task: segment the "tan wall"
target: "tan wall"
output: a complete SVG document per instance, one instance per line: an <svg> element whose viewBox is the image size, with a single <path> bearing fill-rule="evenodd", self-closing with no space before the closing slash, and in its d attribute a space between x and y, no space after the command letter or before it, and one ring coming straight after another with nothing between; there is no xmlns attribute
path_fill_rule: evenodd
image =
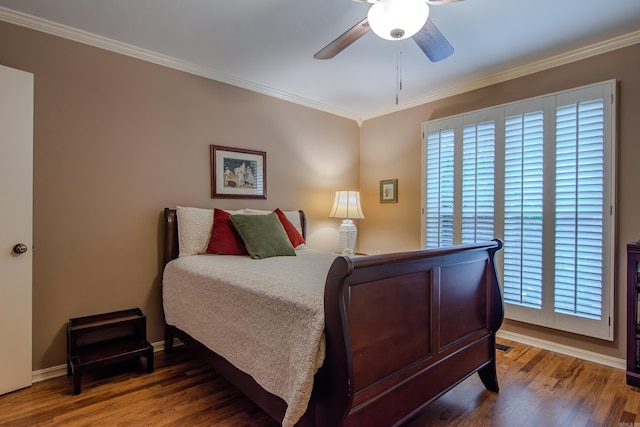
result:
<svg viewBox="0 0 640 427"><path fill-rule="evenodd" d="M596 352L618 358L625 358L626 344L625 308L626 243L640 238L640 194L637 171L640 154L638 139L640 132L640 44L560 67L502 83L364 122L361 130L360 151L360 186L365 220L360 221L359 251L373 253L421 248L421 124L426 121L505 103L611 79L618 79L618 98L617 231L615 319L615 339L613 343L530 326L522 323L507 321L503 329ZM380 204L378 190L380 180L399 178L398 204Z"/></svg>
<svg viewBox="0 0 640 427"><path fill-rule="evenodd" d="M259 94L42 33L0 22L0 64L35 73L34 182L33 370L65 363L65 329L68 318L139 306L148 315L148 334L151 341L162 340L161 277L161 212L164 207L187 206L234 208L245 206L260 209L305 209L309 218L308 242L311 248L337 250L337 220L327 218L336 188L358 188L358 127L356 122ZM267 153L268 200L235 201L210 198L209 144L261 150Z"/></svg>
<svg viewBox="0 0 640 427"><path fill-rule="evenodd" d="M34 181L34 370L64 364L66 320L71 317L137 306L147 312L149 339L156 342L162 338L162 313L160 296L161 248L160 211L165 206L187 205L204 207L303 208L310 218L309 245L314 248L336 250L338 220L326 219L336 189L360 187L366 219L359 222L359 249L367 254L420 248L421 125L424 121L613 78L620 82L618 157L616 339L612 344L507 321L506 329L624 359L625 243L640 237L636 212L640 211L635 169L640 150L635 138L640 132L640 79L634 71L640 69L640 45L367 121L359 131L355 122L192 75L0 22L0 64L32 72L35 76ZM208 150L211 143L267 151L268 199L245 201L210 199ZM398 204L379 204L379 180L399 178Z"/></svg>

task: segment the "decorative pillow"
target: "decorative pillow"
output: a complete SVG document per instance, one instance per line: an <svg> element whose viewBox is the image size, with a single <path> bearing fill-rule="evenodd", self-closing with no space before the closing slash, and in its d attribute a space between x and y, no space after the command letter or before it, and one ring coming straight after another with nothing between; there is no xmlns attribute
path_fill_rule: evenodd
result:
<svg viewBox="0 0 640 427"><path fill-rule="evenodd" d="M231 215L229 212L215 208L213 214L213 226L210 235L209 243L206 249L206 254L235 255L247 255L248 253L242 240L236 231L231 220Z"/></svg>
<svg viewBox="0 0 640 427"><path fill-rule="evenodd" d="M189 207L185 207L177 206L176 211L178 222L178 231L179 257L201 254L205 253L211 232L214 218L213 210Z"/></svg>
<svg viewBox="0 0 640 427"><path fill-rule="evenodd" d="M259 210L247 208L244 210L244 214L249 215L265 215L273 212L269 210Z"/></svg>
<svg viewBox="0 0 640 427"><path fill-rule="evenodd" d="M287 217L285 213L278 208L273 212L275 212L283 226L288 237L293 247L296 248L301 245L302 245L306 242L301 234ZM297 216L299 221L299 213Z"/></svg>
<svg viewBox="0 0 640 427"><path fill-rule="evenodd" d="M301 225L300 214L298 210L293 210L295 211L283 211L283 212L288 220L293 224L298 232L302 235L303 230Z"/></svg>
<svg viewBox="0 0 640 427"><path fill-rule="evenodd" d="M299 211L295 210L296 211L283 211L288 220L294 225L300 234L302 234L302 230ZM251 209L248 208L244 210L244 214L249 215L265 215L274 212L274 211L265 210L261 210Z"/></svg>
<svg viewBox="0 0 640 427"><path fill-rule="evenodd" d="M291 242L295 249L299 250L302 249L306 249L304 238L302 236L302 228L300 219L300 215L299 211L295 210L296 211L281 211L289 222L294 226L303 242L296 244L296 239L291 239L291 236L289 236ZM245 209L245 215L265 215L270 213L273 211L261 210L249 209ZM282 221L286 231L287 228L283 221ZM281 220L282 220L282 216L278 215ZM289 231L287 231L287 235L289 235Z"/></svg>
<svg viewBox="0 0 640 427"><path fill-rule="evenodd" d="M295 250L291 244L283 226L275 212L264 215L231 215L231 221L241 237L250 256L255 259L260 259L277 256L295 256Z"/></svg>
<svg viewBox="0 0 640 427"><path fill-rule="evenodd" d="M231 215L240 214L245 214L245 209L231 210L224 209L226 210L223 210Z"/></svg>

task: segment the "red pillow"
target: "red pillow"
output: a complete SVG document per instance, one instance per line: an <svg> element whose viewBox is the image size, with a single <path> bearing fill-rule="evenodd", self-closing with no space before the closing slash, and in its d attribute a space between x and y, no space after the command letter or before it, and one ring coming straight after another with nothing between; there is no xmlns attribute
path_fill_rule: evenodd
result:
<svg viewBox="0 0 640 427"><path fill-rule="evenodd" d="M248 255L243 241L236 231L230 218L232 216L228 212L215 208L213 225L210 240L206 252L208 254L233 255Z"/></svg>
<svg viewBox="0 0 640 427"><path fill-rule="evenodd" d="M289 221L285 214L278 207L274 212L276 213L282 224L291 243L294 248L300 245L306 243L303 237L293 224Z"/></svg>

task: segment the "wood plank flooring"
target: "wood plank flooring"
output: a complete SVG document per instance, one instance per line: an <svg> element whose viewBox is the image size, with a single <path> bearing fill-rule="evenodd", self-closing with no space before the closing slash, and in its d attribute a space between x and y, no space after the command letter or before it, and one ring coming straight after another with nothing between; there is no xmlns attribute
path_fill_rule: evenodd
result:
<svg viewBox="0 0 640 427"><path fill-rule="evenodd" d="M183 347L178 347L171 356L156 352L156 371L147 375L142 368L119 367L100 373L88 373L82 379L82 394L73 396L71 377L60 377L38 383L29 388L0 396L0 426L201 426L272 427L276 425L272 420L222 378ZM486 391L476 374L434 402L403 427L456 426L535 427L539 426L560 427L601 426L632 427L640 425L640 390L626 385L624 371L504 340L499 342L514 347L506 353L498 352L500 394Z"/></svg>

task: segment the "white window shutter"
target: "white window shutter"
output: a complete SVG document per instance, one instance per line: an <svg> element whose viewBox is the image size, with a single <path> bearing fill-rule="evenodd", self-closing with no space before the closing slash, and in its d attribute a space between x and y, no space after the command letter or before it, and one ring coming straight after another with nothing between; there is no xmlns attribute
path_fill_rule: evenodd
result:
<svg viewBox="0 0 640 427"><path fill-rule="evenodd" d="M453 129L445 129L428 133L426 154L427 170L426 179L427 183L426 190L426 248L433 248L453 245L454 173L454 137L455 133Z"/></svg>
<svg viewBox="0 0 640 427"><path fill-rule="evenodd" d="M542 304L542 279L543 267L542 262L543 216L543 153L544 115L542 111L527 113L505 118L505 137L504 244L504 288L505 302L539 309Z"/></svg>
<svg viewBox="0 0 640 427"><path fill-rule="evenodd" d="M600 99L558 107L556 117L556 182L555 261L555 283L554 304L556 312L600 320L602 316L603 250L604 182L604 101Z"/></svg>
<svg viewBox="0 0 640 427"><path fill-rule="evenodd" d="M470 243L494 239L495 193L495 121L486 121L464 126L463 134L462 185L462 221L461 228L462 236L461 243Z"/></svg>
<svg viewBox="0 0 640 427"><path fill-rule="evenodd" d="M423 143L423 193L425 246L429 248L496 238L504 239L503 259L498 258L504 294L506 318L609 340L613 339L612 317L614 305L613 297L615 194L615 80L512 103L425 123Z"/></svg>

